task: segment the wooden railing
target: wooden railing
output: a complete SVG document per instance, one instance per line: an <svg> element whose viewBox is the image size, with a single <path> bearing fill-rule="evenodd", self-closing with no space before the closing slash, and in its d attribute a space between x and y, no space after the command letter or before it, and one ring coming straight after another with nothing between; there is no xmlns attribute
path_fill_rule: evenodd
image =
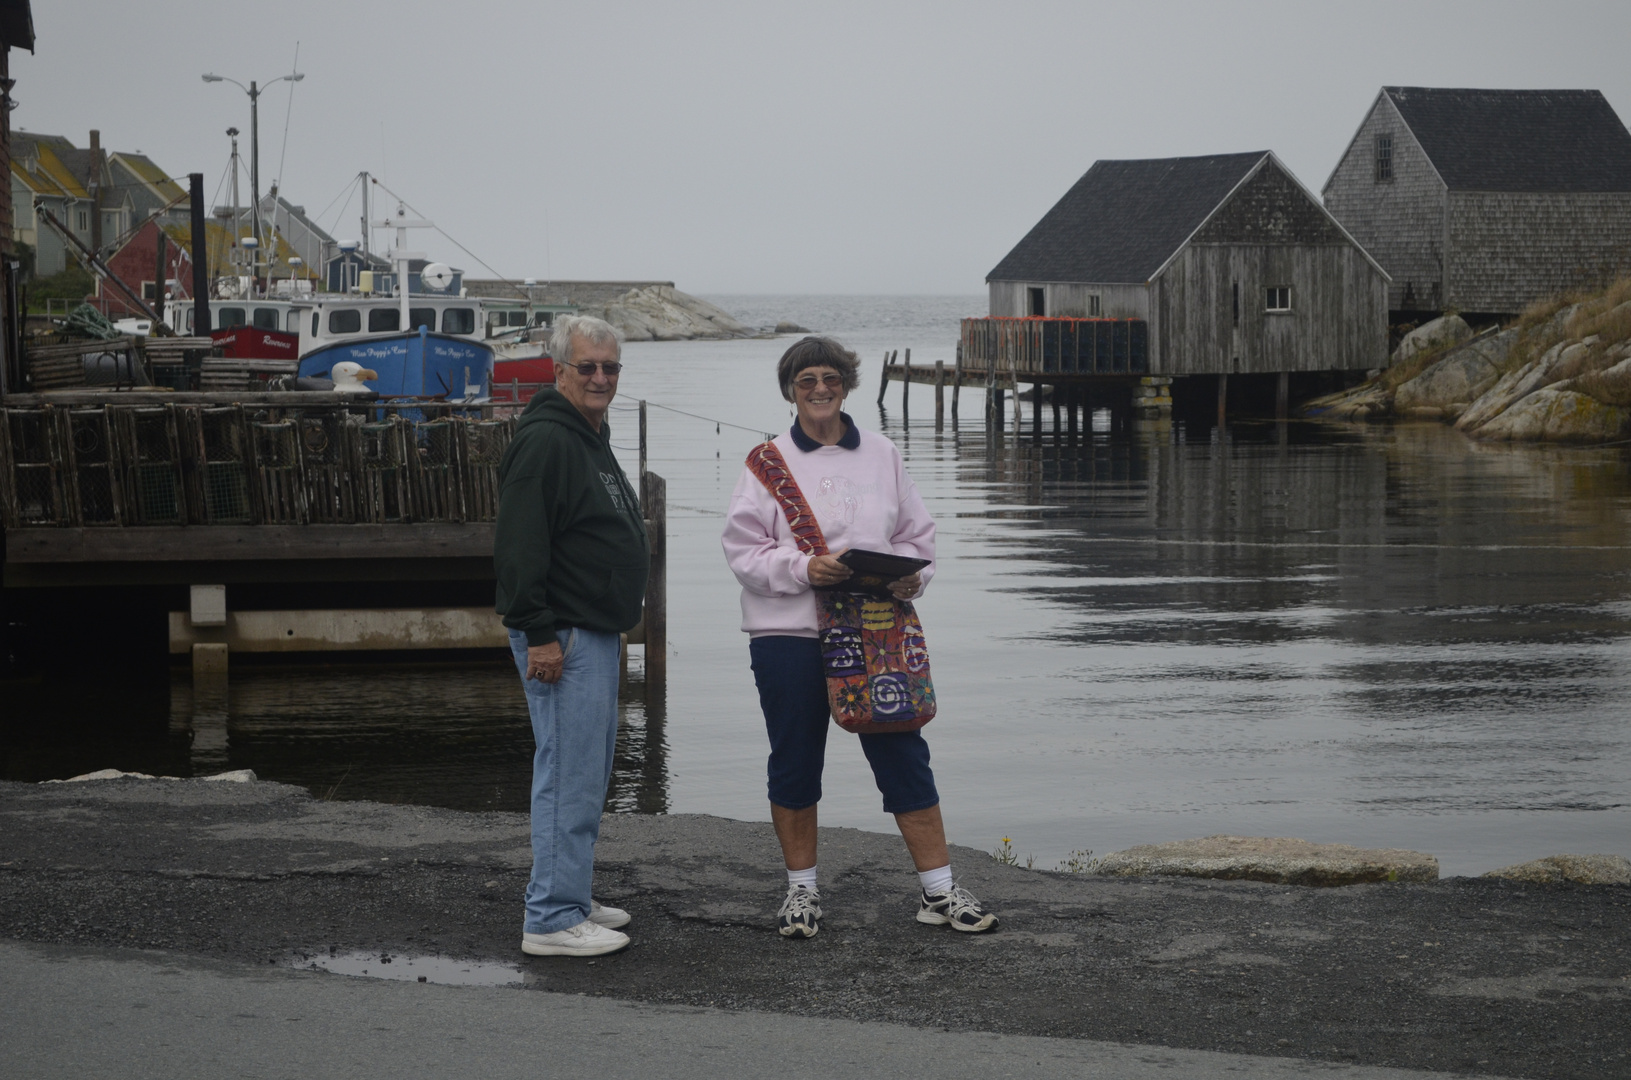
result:
<svg viewBox="0 0 1631 1080"><path fill-rule="evenodd" d="M1148 324L1142 319L1102 319L988 317L961 320L961 354L965 371L1009 373L1033 376L1060 375L1141 375L1149 372Z"/></svg>

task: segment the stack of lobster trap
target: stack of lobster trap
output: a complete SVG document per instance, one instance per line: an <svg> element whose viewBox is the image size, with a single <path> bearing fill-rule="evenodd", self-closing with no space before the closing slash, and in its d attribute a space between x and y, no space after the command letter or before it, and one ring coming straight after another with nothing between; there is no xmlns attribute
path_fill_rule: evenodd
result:
<svg viewBox="0 0 1631 1080"><path fill-rule="evenodd" d="M434 416L425 408L343 404L290 407L174 404L94 405L0 407L0 517L6 528L183 525L289 525L491 521L496 518L498 464L514 430L514 418L491 419L450 410Z"/></svg>

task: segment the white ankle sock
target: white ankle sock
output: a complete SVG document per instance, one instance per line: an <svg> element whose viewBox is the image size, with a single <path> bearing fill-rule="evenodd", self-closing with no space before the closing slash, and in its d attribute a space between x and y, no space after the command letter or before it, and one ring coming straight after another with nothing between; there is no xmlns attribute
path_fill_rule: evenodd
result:
<svg viewBox="0 0 1631 1080"><path fill-rule="evenodd" d="M787 875L789 886L802 886L813 891L817 891L817 866L812 866L807 869L801 870L788 870Z"/></svg>
<svg viewBox="0 0 1631 1080"><path fill-rule="evenodd" d="M928 894L940 894L949 891L953 885L953 876L950 863L943 867L919 873L920 881L924 892Z"/></svg>

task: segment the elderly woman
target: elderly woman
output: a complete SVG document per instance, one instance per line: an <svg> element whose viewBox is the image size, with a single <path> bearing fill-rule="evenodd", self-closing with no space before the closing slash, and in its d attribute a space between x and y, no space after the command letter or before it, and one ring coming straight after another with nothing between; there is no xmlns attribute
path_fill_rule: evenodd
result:
<svg viewBox="0 0 1631 1080"><path fill-rule="evenodd" d="M817 877L817 811L830 713L813 589L841 585L852 573L837 557L851 547L931 560L930 566L889 586L900 600L918 596L933 573L935 526L893 443L881 435L859 429L841 407L848 392L859 385L857 356L829 337L806 337L786 351L776 369L782 394L796 406L797 422L774 441L815 516L831 554L808 556L800 550L781 506L751 470L745 470L733 494L722 542L728 563L743 587L741 602L752 666L769 737L768 787L771 815L784 858L789 887L778 915L780 935L806 939L817 934L822 916ZM858 735L888 813L893 814L921 879L917 921L972 932L990 930L998 920L954 882L927 744L919 730Z"/></svg>

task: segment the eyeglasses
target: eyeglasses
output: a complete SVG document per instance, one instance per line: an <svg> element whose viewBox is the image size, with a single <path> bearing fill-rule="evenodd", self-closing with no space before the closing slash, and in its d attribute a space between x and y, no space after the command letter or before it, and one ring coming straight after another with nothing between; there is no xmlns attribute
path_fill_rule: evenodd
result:
<svg viewBox="0 0 1631 1080"><path fill-rule="evenodd" d="M830 389L836 389L843 385L844 377L835 373L827 373L819 378L813 374L807 374L797 378L794 382L799 389L807 391L815 389L819 383Z"/></svg>
<svg viewBox="0 0 1631 1080"><path fill-rule="evenodd" d="M581 376L587 378L594 377L597 367L608 377L617 377L623 365L618 361L599 362L590 362L576 363L568 365L572 368Z"/></svg>

